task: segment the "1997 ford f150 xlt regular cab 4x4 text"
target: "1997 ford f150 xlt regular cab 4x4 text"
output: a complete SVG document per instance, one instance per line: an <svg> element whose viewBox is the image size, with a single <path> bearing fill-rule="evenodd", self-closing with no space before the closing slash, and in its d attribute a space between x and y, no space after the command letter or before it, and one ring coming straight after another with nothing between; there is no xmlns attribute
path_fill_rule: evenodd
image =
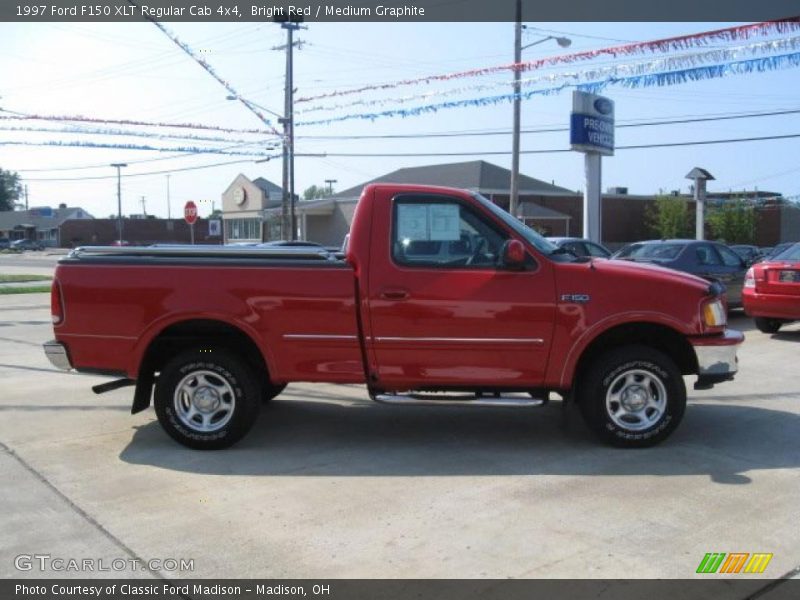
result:
<svg viewBox="0 0 800 600"><path fill-rule="evenodd" d="M203 449L227 447L241 438L252 425L264 400L278 395L288 382L365 383L373 400L401 404L541 405L551 391L576 401L590 427L607 442L628 447L652 445L666 438L680 422L687 402L683 375L696 374L698 389L731 379L737 369L736 350L744 335L727 329L723 286L671 270L613 260L578 258L556 247L485 198L468 191L425 186L382 184L366 186L355 213L345 254L312 247L85 248L77 250L58 264L51 293L55 338L44 349L56 366L125 377L96 391L136 383L132 412L145 410L153 400L158 418L167 433L186 446Z"/></svg>

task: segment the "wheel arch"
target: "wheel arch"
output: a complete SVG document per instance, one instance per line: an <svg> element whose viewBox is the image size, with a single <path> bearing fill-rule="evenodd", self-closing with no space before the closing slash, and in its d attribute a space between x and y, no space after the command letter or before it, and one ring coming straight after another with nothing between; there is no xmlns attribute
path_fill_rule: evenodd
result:
<svg viewBox="0 0 800 600"><path fill-rule="evenodd" d="M680 372L685 375L696 373L698 369L697 357L691 344L683 333L673 328L663 324L650 322L634 322L615 325L601 332L588 342L579 356L571 373L565 372L566 381L580 381L584 373L590 364L604 353L612 349L630 345L643 345L658 350L673 360Z"/></svg>
<svg viewBox="0 0 800 600"><path fill-rule="evenodd" d="M138 377L145 371L156 372L174 355L187 349L199 349L207 345L211 351L214 347L224 347L244 357L252 367L268 375L271 371L269 358L264 348L258 343L258 338L238 325L222 319L203 317L179 319L163 325L149 336L137 353L136 370Z"/></svg>

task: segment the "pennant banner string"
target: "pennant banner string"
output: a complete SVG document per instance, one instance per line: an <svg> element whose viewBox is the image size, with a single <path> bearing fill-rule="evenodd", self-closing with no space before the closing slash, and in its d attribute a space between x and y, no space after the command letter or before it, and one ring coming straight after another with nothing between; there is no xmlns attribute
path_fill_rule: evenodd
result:
<svg viewBox="0 0 800 600"><path fill-rule="evenodd" d="M228 82L221 78L207 62L196 54L189 45L181 41L177 36L156 20L143 12L145 18L157 27L191 58L197 63L228 91L232 95L253 113L266 125L272 128L270 132L279 136L279 132L272 127L271 121L264 116L254 105L239 94ZM129 4L137 8L139 6L132 0L128 0Z"/></svg>
<svg viewBox="0 0 800 600"><path fill-rule="evenodd" d="M687 35L629 44L537 59L531 61L493 66L446 74L433 75L380 84L375 84L294 99L297 104L319 99L357 94L368 91L390 89L405 86L479 76L506 71L527 71L592 59L602 56L618 57L649 52L664 52L684 50L707 45L712 42L747 40L753 37L774 34L782 34L800 29L800 17L793 17L784 20L768 21Z"/></svg>
<svg viewBox="0 0 800 600"><path fill-rule="evenodd" d="M0 126L0 131L43 133L55 133L85 135L101 135L125 137L138 137L162 140L186 140L204 142L216 142L228 144L239 144L254 145L271 143L267 140L252 140L207 136L197 136L188 134L178 135L118 129L107 129L87 127L69 127L65 128L39 127Z"/></svg>
<svg viewBox="0 0 800 600"><path fill-rule="evenodd" d="M800 66L800 52L699 67L689 68L677 71L656 72L640 75L624 77L611 77L598 81L582 83L563 83L559 86L533 90L516 94L504 94L470 99L450 101L404 109L395 109L372 113L359 113L326 119L296 123L297 126L322 125L351 120L373 120L386 117L410 117L452 108L489 106L513 101L516 97L525 100L537 95L551 95L560 93L563 89L572 88L596 93L611 85L617 85L631 89L682 84L688 81L699 81L756 72L763 72Z"/></svg>
<svg viewBox="0 0 800 600"><path fill-rule="evenodd" d="M553 73L533 78L521 79L520 84L523 88L543 83L552 84L561 80L568 80L574 83L585 81L592 81L615 77L641 75L653 72L678 70L711 62L717 63L728 62L750 55L756 55L766 52L800 50L800 37L793 37L779 40L689 54L633 63L586 69L578 71ZM389 104L401 104L413 101L468 92L489 90L514 85L510 80L485 84L459 87L396 98L383 98L368 100L360 100L332 105L320 105L297 111L296 114L305 114L338 110L359 106L383 106Z"/></svg>
<svg viewBox="0 0 800 600"><path fill-rule="evenodd" d="M146 151L171 152L175 152L191 154L214 154L236 156L245 156L262 157L273 156L265 152L226 151L221 149L209 148L187 147L158 147L142 145L126 144L108 144L88 142L47 141L43 142L2 141L0 146L40 146L63 147L100 148L112 149Z"/></svg>
<svg viewBox="0 0 800 600"><path fill-rule="evenodd" d="M58 122L82 122L98 124L108 124L119 125L193 129L215 131L226 133L254 134L263 135L275 135L273 131L260 129L247 129L229 128L218 126L187 123L174 123L156 122L125 119L107 119L88 117L77 115L44 115L20 113L0 109L0 112L6 112L11 116L0 116L0 120L36 120Z"/></svg>

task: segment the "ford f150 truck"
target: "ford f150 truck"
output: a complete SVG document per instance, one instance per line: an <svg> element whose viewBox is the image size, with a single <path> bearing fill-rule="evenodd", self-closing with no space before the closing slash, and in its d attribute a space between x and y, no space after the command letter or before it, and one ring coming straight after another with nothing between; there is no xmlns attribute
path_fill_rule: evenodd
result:
<svg viewBox="0 0 800 600"><path fill-rule="evenodd" d="M253 424L263 401L277 396L289 382L364 383L372 400L395 404L531 406L546 402L551 391L577 403L591 429L609 443L627 447L649 446L666 438L679 424L687 402L683 375L697 375L696 389L734 378L737 367L736 351L744 335L726 328L727 309L723 287L687 274L629 262L578 257L558 248L484 197L468 191L426 186L381 184L366 186L357 205L346 250L340 253L312 247L243 247L83 248L59 261L52 288L52 314L56 339L44 345L46 354L57 367L123 377L95 388L96 393L135 383L132 412L144 411L153 401L160 424L178 442L200 450L226 447L241 439Z"/></svg>

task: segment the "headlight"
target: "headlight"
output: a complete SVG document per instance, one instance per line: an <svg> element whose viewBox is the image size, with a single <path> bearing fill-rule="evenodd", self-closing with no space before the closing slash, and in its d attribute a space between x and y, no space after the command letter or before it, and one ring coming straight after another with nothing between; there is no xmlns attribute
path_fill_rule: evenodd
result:
<svg viewBox="0 0 800 600"><path fill-rule="evenodd" d="M702 311L703 321L707 327L718 327L725 326L727 321L727 315L723 303L720 299L716 299L705 304Z"/></svg>

